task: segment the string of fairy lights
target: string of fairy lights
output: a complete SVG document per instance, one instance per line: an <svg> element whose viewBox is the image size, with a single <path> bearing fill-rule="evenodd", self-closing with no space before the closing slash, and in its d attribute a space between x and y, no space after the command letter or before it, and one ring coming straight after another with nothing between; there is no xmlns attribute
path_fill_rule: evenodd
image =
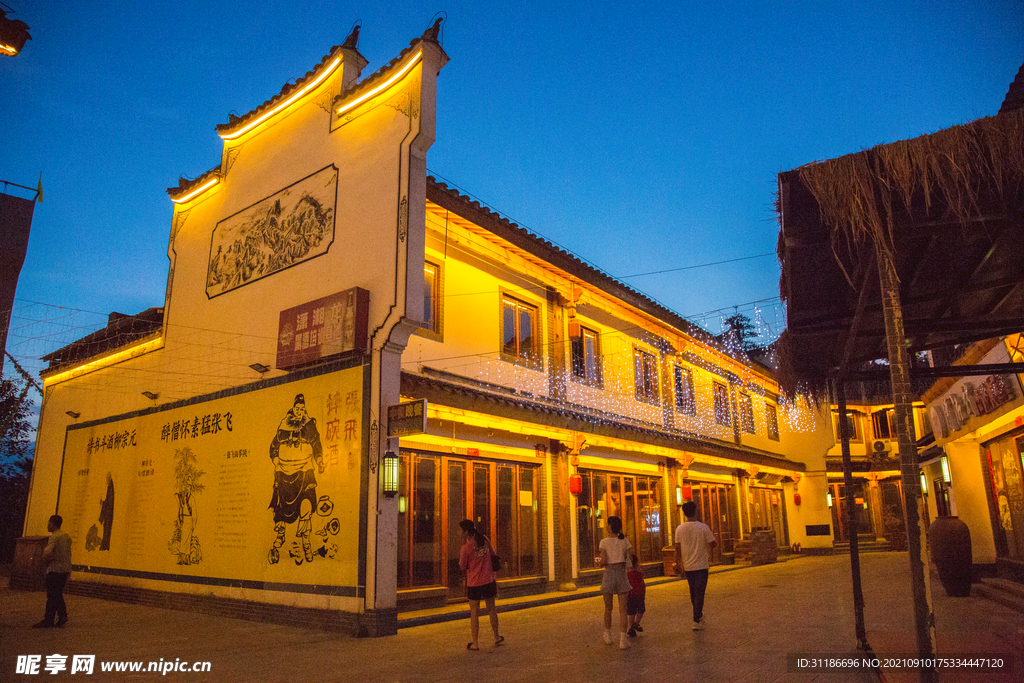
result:
<svg viewBox="0 0 1024 683"><path fill-rule="evenodd" d="M191 398L259 379L250 366L251 359L274 344L276 337L172 325L167 334L177 339L173 347L163 349L144 367L128 364L118 364L76 379L75 390L135 395L140 387L159 384L163 401ZM571 410L592 416L595 421L614 421L620 416L664 431L664 410L659 401L675 402L671 376L667 378L658 401L637 400L632 341L639 325L601 332L601 387L590 386L575 380L568 358L561 372L567 395L559 402ZM42 303L19 300L12 314L7 351L26 370L36 377L48 366L40 357L105 327L109 319L104 314ZM436 366L470 380L506 386L551 401L547 374L506 361L498 350L479 353L408 360L402 366L415 371L421 366ZM711 375L691 367L693 415L678 412L673 429L681 433L693 433L730 438L732 428L717 423ZM698 314L706 319L717 316L721 322L728 316L748 310L758 338L766 338L782 327L776 315L775 323L762 306L773 301L769 299ZM806 405L784 400L778 403L778 421L791 431L804 432L814 428L813 412ZM767 419L760 395L751 393L751 400L759 419L755 419L755 431L764 434ZM727 337L724 345L734 355L743 352L731 348Z"/></svg>

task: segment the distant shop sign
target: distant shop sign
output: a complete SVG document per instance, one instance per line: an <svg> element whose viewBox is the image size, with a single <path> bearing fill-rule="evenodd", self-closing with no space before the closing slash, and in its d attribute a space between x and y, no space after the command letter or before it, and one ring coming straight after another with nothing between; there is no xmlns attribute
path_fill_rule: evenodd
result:
<svg viewBox="0 0 1024 683"><path fill-rule="evenodd" d="M1013 375L993 375L982 378L971 377L960 380L949 390L929 405L929 415L933 431L937 439L943 439L955 436L956 432L973 430L985 423L977 419L994 412L1020 398L1020 390L1018 382ZM998 345L978 364L1007 363L1009 359L1004 346Z"/></svg>
<svg viewBox="0 0 1024 683"><path fill-rule="evenodd" d="M366 353L369 297L369 291L356 287L285 310L280 313L276 365L280 369L289 369L347 353Z"/></svg>
<svg viewBox="0 0 1024 683"><path fill-rule="evenodd" d="M387 438L391 438L426 433L426 425L427 403L426 398L414 401L401 403L388 406Z"/></svg>

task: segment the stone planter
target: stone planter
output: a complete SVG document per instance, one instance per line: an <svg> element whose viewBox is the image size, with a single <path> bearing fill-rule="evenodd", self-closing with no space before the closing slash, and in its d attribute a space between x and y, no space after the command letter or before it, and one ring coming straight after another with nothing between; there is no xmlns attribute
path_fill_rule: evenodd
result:
<svg viewBox="0 0 1024 683"><path fill-rule="evenodd" d="M928 529L928 539L932 559L937 568L941 583L950 597L966 597L970 595L972 568L972 552L970 534L967 525L954 516L936 517Z"/></svg>

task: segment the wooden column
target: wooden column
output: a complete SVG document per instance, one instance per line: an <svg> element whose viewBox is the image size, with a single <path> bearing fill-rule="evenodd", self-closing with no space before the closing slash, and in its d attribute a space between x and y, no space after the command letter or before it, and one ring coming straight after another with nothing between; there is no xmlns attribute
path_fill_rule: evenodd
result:
<svg viewBox="0 0 1024 683"><path fill-rule="evenodd" d="M847 422L847 408L844 381L838 380L835 385L838 407L840 435L846 500L845 501L845 520L840 521L845 523L846 535L849 539L850 551L850 559L855 616L855 630L859 650L868 651L866 631L864 619L864 601L861 578L859 554L859 542L854 511L855 507L855 498L853 490L852 462L851 458L849 426Z"/></svg>
<svg viewBox="0 0 1024 683"><path fill-rule="evenodd" d="M905 514L918 649L918 655L923 659L933 659L935 652L935 632L926 541L926 519L922 522L923 504L916 447L913 435L912 393L911 388L909 360L906 348L898 278L892 254L881 243L876 242L876 249L888 353L903 488L905 499ZM924 682L938 681L937 671L931 667L920 667L919 678Z"/></svg>
<svg viewBox="0 0 1024 683"><path fill-rule="evenodd" d="M572 555L575 550L571 542L571 524L570 515L574 513L575 505L574 497L569 493L570 453L559 440L551 439L550 446L554 477L553 486L553 502L555 542L555 581L559 590L566 591L577 590L572 575Z"/></svg>

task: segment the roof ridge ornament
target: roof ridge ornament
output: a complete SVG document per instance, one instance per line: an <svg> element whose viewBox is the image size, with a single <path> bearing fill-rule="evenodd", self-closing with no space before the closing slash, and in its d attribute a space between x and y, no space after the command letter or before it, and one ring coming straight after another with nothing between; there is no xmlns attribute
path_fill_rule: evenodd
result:
<svg viewBox="0 0 1024 683"><path fill-rule="evenodd" d="M445 17L438 17L434 22L432 26L425 31L421 37L421 40L428 41L439 44L439 35L441 26L444 21Z"/></svg>
<svg viewBox="0 0 1024 683"><path fill-rule="evenodd" d="M357 23L353 28L351 32L342 44L341 47L356 50L361 26Z"/></svg>

